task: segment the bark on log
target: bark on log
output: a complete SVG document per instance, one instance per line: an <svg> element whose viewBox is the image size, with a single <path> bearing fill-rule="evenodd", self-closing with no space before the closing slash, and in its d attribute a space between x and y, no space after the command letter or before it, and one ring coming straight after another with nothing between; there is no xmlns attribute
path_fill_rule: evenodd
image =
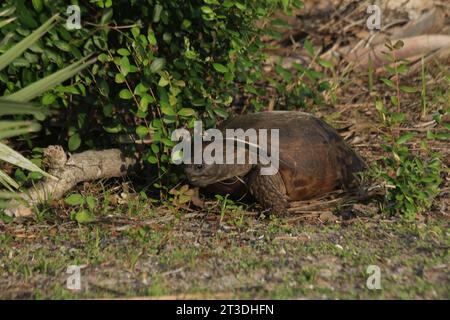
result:
<svg viewBox="0 0 450 320"><path fill-rule="evenodd" d="M77 184L81 182L107 178L120 177L125 175L131 167L136 163L136 159L124 156L122 152L118 149L112 149L97 151L87 151L80 153L71 155L68 157L61 146L50 146L44 151L44 155L49 164L49 168L48 172L55 178L49 178L41 182L26 192L19 194L20 198L26 203L12 202L15 208L4 210L8 215L15 216L28 216L32 214L30 207L52 199L60 199Z"/></svg>

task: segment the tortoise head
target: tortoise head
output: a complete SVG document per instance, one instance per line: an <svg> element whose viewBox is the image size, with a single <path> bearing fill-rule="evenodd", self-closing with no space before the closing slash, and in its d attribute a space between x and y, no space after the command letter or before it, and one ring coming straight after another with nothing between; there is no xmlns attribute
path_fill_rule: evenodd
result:
<svg viewBox="0 0 450 320"><path fill-rule="evenodd" d="M203 187L235 177L243 177L252 169L253 165L251 164L185 164L184 168L186 175L192 185Z"/></svg>

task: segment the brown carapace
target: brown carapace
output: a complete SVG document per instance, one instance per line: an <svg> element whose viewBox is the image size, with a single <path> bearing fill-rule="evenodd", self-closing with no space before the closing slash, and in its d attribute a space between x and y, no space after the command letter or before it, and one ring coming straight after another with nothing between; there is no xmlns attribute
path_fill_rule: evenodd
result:
<svg viewBox="0 0 450 320"><path fill-rule="evenodd" d="M248 190L255 199L266 208L281 214L286 212L290 201L310 199L327 193L341 187L347 188L353 186L356 181L356 173L363 171L366 167L364 160L350 148L335 129L322 120L308 113L289 111L273 111L237 116L223 123L219 128L223 131L227 129L257 129L279 129L279 172L274 175L260 175L261 165L239 164L185 165L185 171L188 178L193 185L207 187L209 191L238 195Z"/></svg>

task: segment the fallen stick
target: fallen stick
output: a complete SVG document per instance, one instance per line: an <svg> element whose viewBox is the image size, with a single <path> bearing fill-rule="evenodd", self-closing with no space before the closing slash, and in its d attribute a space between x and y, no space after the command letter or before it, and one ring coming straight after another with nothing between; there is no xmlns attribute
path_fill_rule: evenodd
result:
<svg viewBox="0 0 450 320"><path fill-rule="evenodd" d="M396 59L405 59L417 56L422 56L441 49L450 47L450 36L446 35L422 35L419 36L400 39L404 42L404 47L396 51ZM384 44L380 44L372 48L361 48L347 55L346 60L350 62L355 63L355 67L361 70L365 70L368 68L369 60L369 55L371 58L373 67L377 69L391 62L384 53L389 51Z"/></svg>
<svg viewBox="0 0 450 320"><path fill-rule="evenodd" d="M122 152L118 149L110 149L98 151L87 151L80 153L71 155L68 157L61 146L49 146L44 150L44 155L49 165L48 173L53 177L48 178L25 192L18 194L23 201L12 200L10 204L14 207L5 210L6 214L17 217L22 216L30 216L32 213L31 207L52 199L60 199L80 182L98 180L98 179L120 177L125 175L131 167L136 163L136 159L124 156Z"/></svg>
<svg viewBox="0 0 450 320"><path fill-rule="evenodd" d="M436 7L425 13L416 19L411 20L400 28L395 28L391 30L387 26L383 26L382 31L376 34L371 43L372 45L376 45L385 43L389 38L394 42L394 40L423 35L430 34L435 34L441 32L445 25L445 15L444 11ZM386 33L387 30L390 34L390 35Z"/></svg>

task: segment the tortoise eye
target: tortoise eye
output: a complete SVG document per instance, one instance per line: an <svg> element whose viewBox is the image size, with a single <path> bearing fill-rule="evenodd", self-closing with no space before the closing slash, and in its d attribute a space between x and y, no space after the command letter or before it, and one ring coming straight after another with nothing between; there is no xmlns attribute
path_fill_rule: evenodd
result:
<svg viewBox="0 0 450 320"><path fill-rule="evenodd" d="M195 168L199 170L203 169L204 165L202 164L198 164L194 166L196 167Z"/></svg>

